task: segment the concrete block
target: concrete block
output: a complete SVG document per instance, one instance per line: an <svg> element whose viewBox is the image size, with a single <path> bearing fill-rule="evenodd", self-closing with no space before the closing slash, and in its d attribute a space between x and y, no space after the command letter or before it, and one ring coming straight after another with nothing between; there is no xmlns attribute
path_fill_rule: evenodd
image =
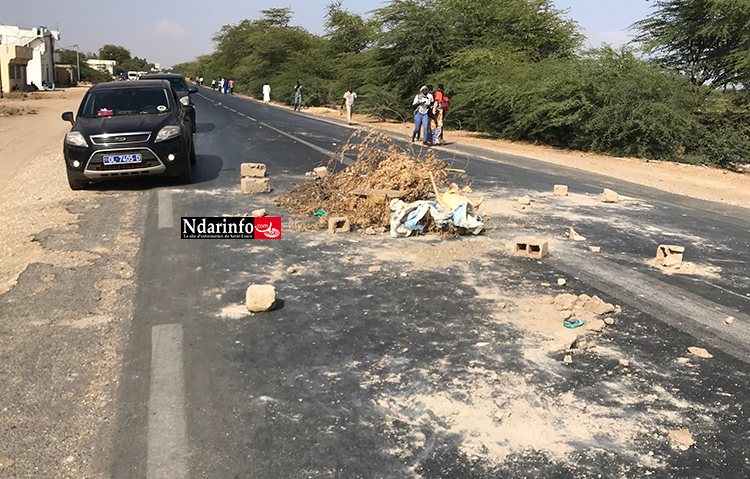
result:
<svg viewBox="0 0 750 479"><path fill-rule="evenodd" d="M261 178L265 177L266 173L266 165L261 163L241 163L241 177L246 177Z"/></svg>
<svg viewBox="0 0 750 479"><path fill-rule="evenodd" d="M608 189L604 189L604 191L601 196L601 201L605 203L618 203L619 199L619 195L615 192L612 190Z"/></svg>
<svg viewBox="0 0 750 479"><path fill-rule="evenodd" d="M684 254L685 248L680 246L672 245L659 245L656 255L656 261L666 266L673 266L682 262Z"/></svg>
<svg viewBox="0 0 750 479"><path fill-rule="evenodd" d="M328 220L328 229L329 233L345 233L350 232L351 226L348 218L344 217L330 217Z"/></svg>
<svg viewBox="0 0 750 479"><path fill-rule="evenodd" d="M518 199L518 202L519 204L527 206L531 204L531 200L529 196L527 195L524 196Z"/></svg>
<svg viewBox="0 0 750 479"><path fill-rule="evenodd" d="M246 292L246 306L248 311L257 312L270 311L276 307L276 294L275 287L271 285L264 285L254 284L249 286Z"/></svg>
<svg viewBox="0 0 750 479"><path fill-rule="evenodd" d="M241 189L242 193L247 194L253 194L270 192L270 182L268 178L243 177L241 180Z"/></svg>
<svg viewBox="0 0 750 479"><path fill-rule="evenodd" d="M314 168L313 172L317 177L322 178L326 177L329 173L329 171L326 166L322 166L320 167Z"/></svg>
<svg viewBox="0 0 750 479"><path fill-rule="evenodd" d="M553 189L554 196L568 196L568 186L564 185L554 185L554 191Z"/></svg>
<svg viewBox="0 0 750 479"><path fill-rule="evenodd" d="M514 240L514 255L519 256L539 259L548 255L548 242L532 237L519 237Z"/></svg>
<svg viewBox="0 0 750 479"><path fill-rule="evenodd" d="M569 238L575 241L586 241L585 237L579 234L571 227L569 230Z"/></svg>

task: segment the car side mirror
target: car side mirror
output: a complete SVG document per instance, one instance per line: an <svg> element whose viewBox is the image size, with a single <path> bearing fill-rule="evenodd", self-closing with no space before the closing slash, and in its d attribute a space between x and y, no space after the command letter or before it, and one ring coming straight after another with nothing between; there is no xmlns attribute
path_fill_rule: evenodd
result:
<svg viewBox="0 0 750 479"><path fill-rule="evenodd" d="M76 122L75 123L73 112L69 111L68 112L64 112L62 115L62 120L67 121L71 123L71 125L75 126Z"/></svg>
<svg viewBox="0 0 750 479"><path fill-rule="evenodd" d="M192 85L188 87L188 93L190 94L197 93L199 90L197 86L192 86Z"/></svg>

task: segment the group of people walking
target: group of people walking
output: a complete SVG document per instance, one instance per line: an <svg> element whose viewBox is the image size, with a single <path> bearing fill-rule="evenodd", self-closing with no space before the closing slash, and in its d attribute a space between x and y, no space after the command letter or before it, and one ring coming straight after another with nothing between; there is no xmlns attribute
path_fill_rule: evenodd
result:
<svg viewBox="0 0 750 479"><path fill-rule="evenodd" d="M220 93L227 94L232 94L234 86L233 78L225 79L227 78L219 78L218 80L214 79L212 80L211 85L212 90L217 90L217 86Z"/></svg>
<svg viewBox="0 0 750 479"><path fill-rule="evenodd" d="M423 145L443 145L443 126L444 118L450 106L450 100L447 94L445 94L443 85L439 84L435 92L432 91L432 85L423 86L415 97L413 101L415 127L412 136L412 142L419 141L421 133L423 129Z"/></svg>

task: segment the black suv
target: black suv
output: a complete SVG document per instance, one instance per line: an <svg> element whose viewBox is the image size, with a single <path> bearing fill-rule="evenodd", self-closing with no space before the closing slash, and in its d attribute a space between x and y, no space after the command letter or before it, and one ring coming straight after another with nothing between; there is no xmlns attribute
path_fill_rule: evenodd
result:
<svg viewBox="0 0 750 479"><path fill-rule="evenodd" d="M98 84L89 89L82 101L75 121L72 112L64 112L61 118L72 123L73 127L64 139L64 154L69 185L74 190L83 189L89 182L109 179L150 175L178 176L181 182L190 182L196 158L189 116L194 112L192 106L183 105L169 82L164 80L142 80L135 82L115 82Z"/></svg>
<svg viewBox="0 0 750 479"><path fill-rule="evenodd" d="M183 105L195 107L191 95L199 91L197 86L189 84L184 77L178 74L148 74L141 77L141 80L152 80L156 79L163 80L168 80L174 89ZM190 117L192 131L195 132L195 111L193 111Z"/></svg>

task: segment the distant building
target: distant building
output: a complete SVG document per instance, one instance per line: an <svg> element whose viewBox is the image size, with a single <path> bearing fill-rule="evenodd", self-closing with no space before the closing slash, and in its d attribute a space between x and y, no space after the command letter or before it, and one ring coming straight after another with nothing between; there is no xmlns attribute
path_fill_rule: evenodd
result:
<svg viewBox="0 0 750 479"><path fill-rule="evenodd" d="M55 65L56 75L56 87L69 87L76 86L78 82L78 75L76 65L57 64Z"/></svg>
<svg viewBox="0 0 750 479"><path fill-rule="evenodd" d="M117 63L115 60L91 59L87 59L86 62L91 68L107 73L112 76L114 76L114 69Z"/></svg>
<svg viewBox="0 0 750 479"><path fill-rule="evenodd" d="M60 39L60 33L43 26L36 27L29 29L23 29L13 26L0 25L0 45L27 47L32 49L33 57L26 66L26 86L33 82L37 87L52 86L55 82L55 42Z"/></svg>
<svg viewBox="0 0 750 479"><path fill-rule="evenodd" d="M33 57L33 51L30 47L26 47L15 45L8 45L0 44L0 80L3 92L9 92L15 90L23 90L27 84L27 64Z"/></svg>

